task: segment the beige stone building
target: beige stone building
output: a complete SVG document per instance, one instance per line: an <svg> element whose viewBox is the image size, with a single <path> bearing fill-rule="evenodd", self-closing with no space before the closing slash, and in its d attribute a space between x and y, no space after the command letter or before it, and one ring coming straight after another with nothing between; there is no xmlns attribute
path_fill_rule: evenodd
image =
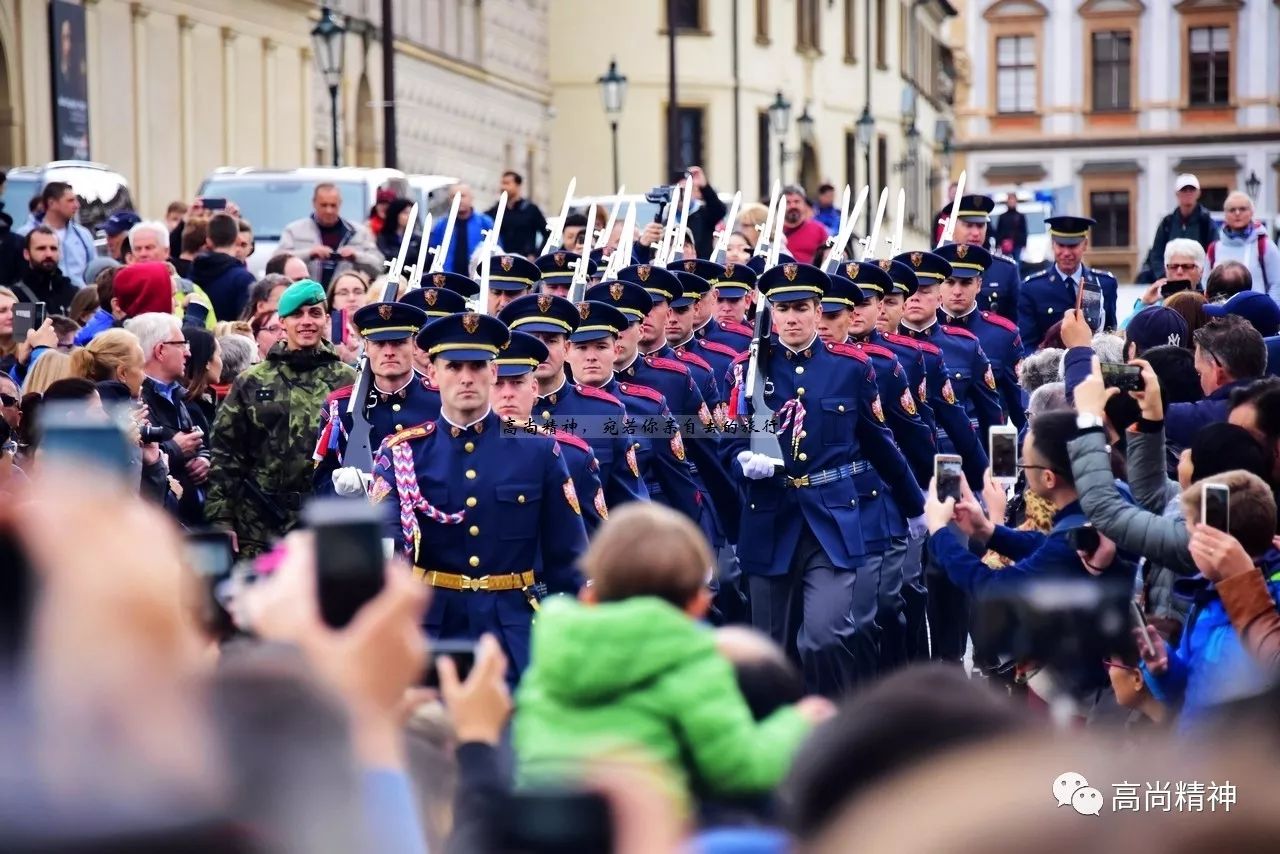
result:
<svg viewBox="0 0 1280 854"><path fill-rule="evenodd" d="M312 162L311 110L313 62L308 35L315 6L306 0L238 0L214 3L197 0L84 0L84 61L88 106L89 158L110 165L129 179L137 208L148 216L160 216L171 199L189 199L206 173L223 164L291 166ZM3 0L0 4L0 166L42 164L55 156L49 2L45 0Z"/></svg>
<svg viewBox="0 0 1280 854"><path fill-rule="evenodd" d="M597 81L613 59L629 83L618 131L620 179L634 193L666 181L670 166L702 165L717 190L741 189L749 200L766 194L774 178L801 182L812 192L823 180L860 186L867 181L867 148L859 144L857 122L868 104L867 68L870 63L870 112L875 122L870 146L871 184L908 190L908 224L920 240L947 180L941 139L949 132L951 86L950 51L942 45L941 24L955 12L948 0L667 0L663 2L625 2L621 0L555 0L551 7L552 185L558 189L576 174L582 195L612 192L611 133ZM668 82L666 2L675 3L679 164L666 163ZM770 129L768 108L780 91L792 106L789 127L781 138ZM787 159L779 171L779 143L785 145ZM915 150L911 156L907 132L914 126Z"/></svg>

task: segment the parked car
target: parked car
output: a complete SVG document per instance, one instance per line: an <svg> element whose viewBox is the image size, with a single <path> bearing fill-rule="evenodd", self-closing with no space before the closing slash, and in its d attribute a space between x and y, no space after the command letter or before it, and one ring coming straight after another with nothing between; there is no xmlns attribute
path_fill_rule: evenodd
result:
<svg viewBox="0 0 1280 854"><path fill-rule="evenodd" d="M0 199L17 226L25 221L30 200L39 194L47 184L53 181L61 181L70 184L80 198L79 222L96 234L106 219L119 210L133 210L133 204L127 180L123 176L106 165L87 161L66 160L50 162L41 166L15 167L8 170Z"/></svg>
<svg viewBox="0 0 1280 854"><path fill-rule="evenodd" d="M280 235L287 224L311 214L313 189L320 183L333 183L339 188L342 198L341 217L354 223L365 223L375 202L377 190L389 186L404 196L434 202L430 194L455 180L441 176L411 176L394 169L362 167L308 167L292 169L272 169L253 167L219 167L205 179L198 191L199 197L226 198L234 201L254 229L255 251L248 261L249 268L257 275L261 275L268 260L275 254Z"/></svg>

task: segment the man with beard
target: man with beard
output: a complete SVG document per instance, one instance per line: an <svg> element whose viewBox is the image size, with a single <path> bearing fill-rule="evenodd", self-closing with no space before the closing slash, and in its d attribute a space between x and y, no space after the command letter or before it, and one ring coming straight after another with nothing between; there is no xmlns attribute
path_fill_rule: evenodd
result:
<svg viewBox="0 0 1280 854"><path fill-rule="evenodd" d="M20 280L13 284L13 289L24 302L45 302L46 315L58 314L67 315L71 300L79 290L63 272L60 267L60 250L58 238L52 229L42 225L34 227L26 236L23 254L27 267Z"/></svg>
<svg viewBox="0 0 1280 854"><path fill-rule="evenodd" d="M359 308L353 315L354 326L364 340L372 381L364 407L370 433L369 446L376 449L387 436L434 418L439 415L439 397L414 370L414 336L429 321L426 313L409 304L376 302ZM349 404L354 384L337 389L329 396L320 414L320 432L314 455L316 465L313 480L317 494L359 495L364 493L371 473L349 466L341 466L352 426Z"/></svg>
<svg viewBox="0 0 1280 854"><path fill-rule="evenodd" d="M783 191L785 200L784 231L788 253L799 263L812 264L816 255L829 236L827 230L814 218L803 188L796 185L788 185Z"/></svg>
<svg viewBox="0 0 1280 854"><path fill-rule="evenodd" d="M272 541L294 528L304 501L313 493L311 449L314 426L329 394L336 388L355 382L355 371L344 364L323 337L329 323L324 289L317 281L305 279L291 285L281 297L277 309L286 338L272 347L265 359L238 376L217 414L212 431L212 451L206 517L209 523L235 532L241 557L252 557L268 549Z"/></svg>

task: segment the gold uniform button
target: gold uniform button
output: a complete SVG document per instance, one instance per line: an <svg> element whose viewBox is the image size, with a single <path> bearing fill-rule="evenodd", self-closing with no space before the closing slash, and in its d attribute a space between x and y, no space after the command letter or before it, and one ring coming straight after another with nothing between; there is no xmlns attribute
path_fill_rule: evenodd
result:
<svg viewBox="0 0 1280 854"><path fill-rule="evenodd" d="M806 390L802 387L798 387L797 390L797 396L803 396Z"/></svg>
<svg viewBox="0 0 1280 854"><path fill-rule="evenodd" d="M804 367L800 365L796 366L796 373L799 374L803 374L804 372Z"/></svg>
<svg viewBox="0 0 1280 854"><path fill-rule="evenodd" d="M846 411L845 410L845 406L843 404L839 404L837 408L837 411L842 412Z"/></svg>
<svg viewBox="0 0 1280 854"><path fill-rule="evenodd" d="M469 530L469 534L473 536L479 536L479 530L478 526L472 525Z"/></svg>
<svg viewBox="0 0 1280 854"><path fill-rule="evenodd" d="M396 424L395 427L396 431L400 431L404 429L402 424Z"/></svg>
<svg viewBox="0 0 1280 854"><path fill-rule="evenodd" d="M397 403L398 404L393 404L391 408L392 408L393 412L399 412L401 408L401 405Z"/></svg>
<svg viewBox="0 0 1280 854"><path fill-rule="evenodd" d="M464 444L464 450L469 453L474 451L475 447L474 442L469 441Z"/></svg>
<svg viewBox="0 0 1280 854"><path fill-rule="evenodd" d="M798 457L799 460L803 462L807 460L807 453L801 452Z"/></svg>
<svg viewBox="0 0 1280 854"><path fill-rule="evenodd" d="M478 556L471 556L468 561L470 566L474 568L479 566L480 560Z"/></svg>
<svg viewBox="0 0 1280 854"><path fill-rule="evenodd" d="M517 503L518 503L522 504L526 502L526 497L522 494L517 496Z"/></svg>
<svg viewBox="0 0 1280 854"><path fill-rule="evenodd" d="M549 420L552 414L548 411L544 410L541 414L541 418L544 420Z"/></svg>
<svg viewBox="0 0 1280 854"><path fill-rule="evenodd" d="M465 502L467 507L475 507L477 504L477 499L474 497L468 497Z"/></svg>
<svg viewBox="0 0 1280 854"><path fill-rule="evenodd" d="M465 477L468 479L475 479L477 475L476 470L467 470L465 473Z"/></svg>

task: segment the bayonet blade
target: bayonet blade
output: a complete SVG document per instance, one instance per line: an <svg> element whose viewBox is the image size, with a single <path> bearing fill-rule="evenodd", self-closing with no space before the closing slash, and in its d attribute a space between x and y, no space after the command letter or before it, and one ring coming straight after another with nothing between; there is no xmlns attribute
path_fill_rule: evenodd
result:
<svg viewBox="0 0 1280 854"><path fill-rule="evenodd" d="M956 184L956 189L947 223L935 249L953 241L958 210L963 194L967 176L967 170L962 170Z"/></svg>
<svg viewBox="0 0 1280 854"><path fill-rule="evenodd" d="M567 188L559 217L550 223L549 233L541 254L545 256L562 247L564 223L569 214L571 203L576 187L576 176L570 180Z"/></svg>
<svg viewBox="0 0 1280 854"><path fill-rule="evenodd" d="M734 196L728 213L724 221L723 227L718 236L710 258L712 262L723 265L727 254L727 246L729 239L734 232L734 228L741 205L742 194L739 190Z"/></svg>
<svg viewBox="0 0 1280 854"><path fill-rule="evenodd" d="M862 255L860 260L866 261L873 256L875 246L879 238L879 234L887 206L888 196L888 187L882 189L878 202L876 215L872 229L864 242Z"/></svg>
<svg viewBox="0 0 1280 854"><path fill-rule="evenodd" d="M460 205L460 194L455 192L453 196L450 211L443 231L440 245L435 248L430 273L443 272L451 242L454 229Z"/></svg>

